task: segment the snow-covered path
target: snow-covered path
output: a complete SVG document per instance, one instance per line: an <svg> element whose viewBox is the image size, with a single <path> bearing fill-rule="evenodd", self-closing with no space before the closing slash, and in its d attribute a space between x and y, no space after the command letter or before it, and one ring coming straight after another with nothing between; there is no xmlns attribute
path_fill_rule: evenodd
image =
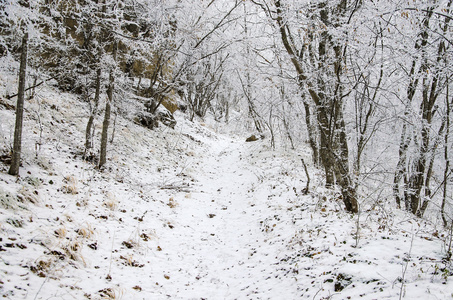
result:
<svg viewBox="0 0 453 300"><path fill-rule="evenodd" d="M185 284L179 286L169 285L169 294L180 298L237 299L251 298L276 299L283 295L290 295L288 288L295 283L293 279L288 278L285 283L271 275L274 256L270 247L264 249L260 246L266 238L260 224L265 206L263 199L254 199L255 189L259 188L259 171L256 166L250 165L243 157L248 154L243 142L234 141L224 138L211 142L210 151L198 160L196 176L197 182L194 186L192 192L177 200L178 205L175 209L175 220L179 230L165 241L161 241L163 249L173 249L168 254L169 266L174 267L178 274L177 282Z"/></svg>
<svg viewBox="0 0 453 300"><path fill-rule="evenodd" d="M218 131L239 133L228 125L190 123L183 114L177 115L178 123L175 130L161 127L151 131L125 118L118 119L114 144L110 146L108 167L101 172L80 156L87 120L77 97L50 91L41 101L30 101L24 131L24 163L19 178L7 175L8 165L0 162L0 297L7 299L147 299L157 300L166 299L400 299L449 299L453 297L452 263L446 259L452 234L437 222L422 220L395 208L393 200L372 189L361 201L361 214L353 215L346 213L336 191L324 189L319 170L309 167L311 182L308 195L301 194L307 180L299 158L309 161L310 153L302 143L295 152L280 145L274 152L269 148L269 139L246 144L244 136L232 138L221 135ZM2 124L14 124L14 111L1 109ZM5 142L12 136L13 126L2 126ZM42 147L35 153L37 140ZM38 120L32 112L40 112Z"/></svg>
<svg viewBox="0 0 453 300"><path fill-rule="evenodd" d="M0 207L0 294L6 299L157 299L385 299L399 299L403 293L407 299L445 299L451 297L452 283L449 267L443 260L449 235L430 224L416 219L381 203L358 216L347 213L333 191L325 190L316 177L316 170L310 170L313 175L309 195L301 195L307 179L300 165L300 158L310 156L302 151L269 150L267 140L246 144L243 137L234 139L218 134L213 129L181 119L179 127L171 131L164 129L152 131L124 122L117 137L117 147L112 147L108 170L99 172L90 164L74 156L72 142L83 138L65 140L65 147L54 147L50 143L40 159L42 164L29 163L23 173L29 175L18 181L4 172L0 174L0 187L11 195L26 195L35 202ZM46 157L55 158L53 164L46 163Z"/></svg>

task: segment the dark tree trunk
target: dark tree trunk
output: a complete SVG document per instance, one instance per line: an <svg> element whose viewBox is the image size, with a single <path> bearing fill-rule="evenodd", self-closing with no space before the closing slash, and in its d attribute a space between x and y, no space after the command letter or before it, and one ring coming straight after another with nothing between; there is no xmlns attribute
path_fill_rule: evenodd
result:
<svg viewBox="0 0 453 300"><path fill-rule="evenodd" d="M110 98L108 98L106 104L104 118L102 131L101 140L100 156L99 163L99 168L101 168L105 165L106 161L107 146L108 136L108 131L110 120L111 113L111 109Z"/></svg>
<svg viewBox="0 0 453 300"><path fill-rule="evenodd" d="M113 103L114 81L114 67L110 70L109 79L109 85L107 91L107 99L105 111L102 131L101 138L100 157L99 162L99 168L101 168L105 165L106 161L107 150L108 138L108 131L110 122L111 112L111 103ZM113 57L115 61L116 59L117 45L115 41L113 44Z"/></svg>
<svg viewBox="0 0 453 300"><path fill-rule="evenodd" d="M447 216L445 211L445 207L447 200L447 187L449 174L451 173L450 168L450 162L448 145L449 145L450 120L450 111L451 107L449 98L449 94L448 81L447 83L446 106L447 107L446 116L446 129L444 137L444 151L445 167L443 179L443 192L441 208L441 214L444 226L444 227L448 227L448 223Z"/></svg>
<svg viewBox="0 0 453 300"><path fill-rule="evenodd" d="M26 73L27 55L28 33L25 33L22 40L22 50L20 60L19 80L18 89L18 96L16 108L16 117L13 149L11 165L8 173L11 175L18 175L19 173L21 153L22 134L24 105L25 89Z"/></svg>

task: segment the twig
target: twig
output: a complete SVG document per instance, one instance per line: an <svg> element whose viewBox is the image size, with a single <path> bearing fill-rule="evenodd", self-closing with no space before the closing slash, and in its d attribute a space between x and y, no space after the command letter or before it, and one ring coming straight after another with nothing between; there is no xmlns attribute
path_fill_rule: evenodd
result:
<svg viewBox="0 0 453 300"><path fill-rule="evenodd" d="M34 298L34 300L36 300L42 288L47 281L48 281L49 277L50 276L46 276L45 280L44 280L39 289Z"/></svg>
<svg viewBox="0 0 453 300"><path fill-rule="evenodd" d="M110 257L109 272L107 276L107 278L110 278L111 280L111 272L113 251L114 243L115 236L115 232L114 230L112 240L112 244L110 253Z"/></svg>
<svg viewBox="0 0 453 300"><path fill-rule="evenodd" d="M307 167L302 157L301 159L302 163L305 171L305 173L307 177L307 181L306 186L302 191L304 195L307 195L309 191L310 178L309 175Z"/></svg>
<svg viewBox="0 0 453 300"><path fill-rule="evenodd" d="M453 223L452 221L450 228L450 238L447 254L447 260L450 261L452 257L452 248L453 232Z"/></svg>
<svg viewBox="0 0 453 300"><path fill-rule="evenodd" d="M404 267L403 267L401 279L401 284L400 291L399 300L401 300L403 296L403 289L405 285L404 283L405 281L405 276L409 263L409 262L411 259L411 253L413 245L414 238L415 234L413 232L412 235L411 242L409 252L406 258L402 260L406 263L405 264Z"/></svg>
<svg viewBox="0 0 453 300"><path fill-rule="evenodd" d="M40 292L45 284L49 279L50 277L48 273L47 276L45 278L34 298L34 300L36 300ZM54 265L50 270L49 272L53 272L56 267L56 265ZM46 245L45 247L49 250L50 250Z"/></svg>
<svg viewBox="0 0 453 300"><path fill-rule="evenodd" d="M42 81L39 83L29 87L24 90L24 92L37 87L48 81L49 81L57 77L57 75L55 76L53 76L47 79ZM14 94L12 95L8 95L5 97L9 100L17 96L18 96L18 94Z"/></svg>
<svg viewBox="0 0 453 300"><path fill-rule="evenodd" d="M188 192L190 192L190 190L182 186L168 185L163 185L165 186L160 186L160 189L165 190L176 190L180 192L190 193Z"/></svg>
<svg viewBox="0 0 453 300"><path fill-rule="evenodd" d="M320 292L323 290L322 284L321 287L316 293L313 297L314 300L319 293Z"/></svg>
<svg viewBox="0 0 453 300"><path fill-rule="evenodd" d="M358 246L360 238L360 211L361 213L360 209L357 214L356 229L355 243L355 247L353 248L358 248Z"/></svg>

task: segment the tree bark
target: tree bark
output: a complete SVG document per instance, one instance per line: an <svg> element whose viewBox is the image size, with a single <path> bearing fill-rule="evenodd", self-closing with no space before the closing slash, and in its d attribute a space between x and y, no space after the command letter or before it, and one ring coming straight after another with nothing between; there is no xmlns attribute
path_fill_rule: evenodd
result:
<svg viewBox="0 0 453 300"><path fill-rule="evenodd" d="M11 165L8 173L15 176L19 174L21 152L23 120L25 90L26 73L27 55L28 33L25 33L22 40L22 50L20 60L19 78L18 91L18 96L16 108L16 117L15 126L14 141L12 157Z"/></svg>
<svg viewBox="0 0 453 300"><path fill-rule="evenodd" d="M99 162L99 168L101 168L105 165L106 161L107 152L108 136L108 132L111 114L111 103L113 103L114 79L114 69L113 65L109 75L109 85L107 91L107 100L105 110L103 125L101 137L100 157ZM112 54L115 62L116 60L117 44L114 40Z"/></svg>
<svg viewBox="0 0 453 300"><path fill-rule="evenodd" d="M447 182L450 171L450 162L448 145L449 145L450 118L450 111L451 107L450 106L448 82L447 82L446 105L447 109L446 114L446 131L444 137L444 154L445 166L443 182L443 191L441 207L441 214L444 226L444 227L448 226L447 214L446 216L445 208L447 200L447 186L448 188ZM452 225L453 227L453 222Z"/></svg>
<svg viewBox="0 0 453 300"><path fill-rule="evenodd" d="M303 102L305 113L305 123L306 123L309 140L309 143L312 150L313 161L315 166L319 167L320 166L318 145L316 139L316 129L314 124L312 124L311 117L311 113L309 104L303 98Z"/></svg>
<svg viewBox="0 0 453 300"><path fill-rule="evenodd" d="M106 161L107 146L108 138L108 130L110 121L111 111L111 106L110 102L111 100L112 99L108 98L106 104L104 118L102 131L101 140L100 156L99 163L99 168L101 168L105 165Z"/></svg>
<svg viewBox="0 0 453 300"><path fill-rule="evenodd" d="M96 76L94 103L94 107L91 109L90 114L89 120L88 120L86 128L85 150L85 156L93 147L92 141L93 137L93 129L94 119L99 103L100 95L101 75L101 71L100 67L97 71Z"/></svg>

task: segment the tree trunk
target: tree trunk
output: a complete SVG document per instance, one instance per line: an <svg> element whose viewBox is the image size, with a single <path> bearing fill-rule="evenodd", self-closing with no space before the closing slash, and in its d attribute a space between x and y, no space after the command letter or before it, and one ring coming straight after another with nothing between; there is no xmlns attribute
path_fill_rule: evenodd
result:
<svg viewBox="0 0 453 300"><path fill-rule="evenodd" d="M349 151L347 141L347 136L345 130L345 126L344 117L340 109L338 119L339 117L340 128L337 129L339 136L339 153L340 157L337 160L338 169L340 186L342 191L343 201L345 205L347 211L357 213L359 208L357 198L357 185L355 181L355 177L352 177L349 168Z"/></svg>
<svg viewBox="0 0 453 300"><path fill-rule="evenodd" d="M439 129L433 146L432 147L432 151L429 164L424 181L424 198L418 211L417 216L421 218L424 214L431 200L435 193L433 194L430 187L431 186L430 182L433 175L434 169L434 164L436 155L436 151L441 141L441 137L444 136L444 131L447 124L446 118L443 118L441 125ZM447 159L449 156L444 157ZM448 103L447 108L448 110Z"/></svg>
<svg viewBox="0 0 453 300"><path fill-rule="evenodd" d="M111 109L111 105L110 103L111 99L110 96L107 100L105 110L103 125L101 139L100 157L99 162L99 168L101 168L105 165L106 161L106 157L108 137L108 130L110 121Z"/></svg>
<svg viewBox="0 0 453 300"><path fill-rule="evenodd" d="M111 136L110 143L113 144L115 136L116 128L116 124L118 113L117 109L114 113L114 117L113 126L112 134Z"/></svg>
<svg viewBox="0 0 453 300"><path fill-rule="evenodd" d="M421 93L422 99L420 109L421 131L419 132L415 129L414 142L417 148L415 152L412 156L412 169L407 167L409 160L406 153L411 140L407 132L408 125L404 124L401 136L399 161L397 167L394 178L394 193L398 207L401 201L401 187L403 187L404 199L406 205L406 209L421 218L428 206L431 197L430 182L432 176L436 149L439 142L438 138L432 138L437 135L432 132L433 119L436 113L436 100L442 89L443 83L441 79L442 77L441 64L444 60L445 49L445 41L441 39L438 45L436 61L430 60L430 54L427 53L427 47L432 46L429 42L430 33L433 26L430 26L430 20L433 15L434 8L429 8L420 26L421 31L420 35L420 39L415 42L414 48L421 53L421 64L417 67L419 58L413 59L409 76L409 82L407 90L407 106L411 104L417 91L417 88L421 80ZM444 22L443 33L449 28L448 23L451 19L446 17ZM445 124L445 120L443 120L437 136L441 136L443 132ZM401 182L404 174L404 184ZM448 5L450 6L452 2L451 0ZM421 200L425 197L424 201Z"/></svg>
<svg viewBox="0 0 453 300"><path fill-rule="evenodd" d="M101 168L105 165L106 161L107 148L108 140L108 132L110 120L111 112L111 103L113 103L114 79L114 68L113 65L109 75L109 85L107 91L107 99L105 111L102 131L101 138L100 157L99 162L99 168ZM113 47L112 54L115 61L116 59L117 43L113 41Z"/></svg>
<svg viewBox="0 0 453 300"><path fill-rule="evenodd" d="M447 183L450 172L449 150L448 147L449 140L450 120L450 103L448 97L448 84L447 86L447 97L446 102L447 106L446 119L446 131L444 137L444 152L445 166L443 182L443 193L441 207L441 214L444 226L445 227L449 226L448 225L447 217L445 212L445 208L447 200L447 187L448 187Z"/></svg>
<svg viewBox="0 0 453 300"><path fill-rule="evenodd" d="M280 0L274 2L276 9L276 19L280 33L280 37L298 76L298 83L302 91L307 89L315 108L315 113L319 131L319 149L317 146L313 128L309 118L310 114L308 103L304 103L307 126L309 126L309 136L315 160L317 155L325 171L326 181L326 186L331 187L338 183L341 189L344 203L347 211L354 213L358 212L357 188L349 170L349 155L343 109L342 80L343 60L346 48L332 40L328 28L335 25L329 18L329 9L326 1L318 4L320 18L327 28L320 33L317 45L317 55L312 55L313 59L317 56L318 62L312 66L317 68L319 72L328 76L320 76L315 80L309 79L305 73L300 57L292 38L289 28L283 18L283 8ZM347 8L343 2L337 7L341 13ZM335 20L337 12L331 11L331 14Z"/></svg>
<svg viewBox="0 0 453 300"><path fill-rule="evenodd" d="M313 160L315 166L319 167L320 165L319 152L318 145L316 141L316 135L315 126L312 124L311 117L310 107L308 103L303 98L303 102L305 113L305 123L306 123L309 140L310 146L312 150Z"/></svg>
<svg viewBox="0 0 453 300"><path fill-rule="evenodd" d="M94 101L94 106L92 110L91 108L89 119L87 123L86 130L85 151L85 155L87 155L89 151L93 148L92 139L93 141L93 129L94 119L99 103L100 95L101 75L101 71L100 67L97 71L96 78L96 83Z"/></svg>
<svg viewBox="0 0 453 300"><path fill-rule="evenodd" d="M11 165L8 173L11 175L18 175L19 173L21 153L22 134L23 122L24 103L25 91L26 71L27 57L27 53L28 33L25 33L22 40L22 50L20 60L19 78L18 91L18 96L16 108L16 117L15 126L14 141L12 157Z"/></svg>
<svg viewBox="0 0 453 300"><path fill-rule="evenodd" d="M407 136L407 127L404 123L402 130L400 143L399 150L399 158L395 172L393 182L393 194L395 198L396 202L398 208L401 208L401 200L405 200L406 197L404 195L407 190L403 180L403 178L407 172L406 162L407 158L407 152L409 145L410 141L410 137ZM403 187L400 186L402 185L403 183Z"/></svg>

